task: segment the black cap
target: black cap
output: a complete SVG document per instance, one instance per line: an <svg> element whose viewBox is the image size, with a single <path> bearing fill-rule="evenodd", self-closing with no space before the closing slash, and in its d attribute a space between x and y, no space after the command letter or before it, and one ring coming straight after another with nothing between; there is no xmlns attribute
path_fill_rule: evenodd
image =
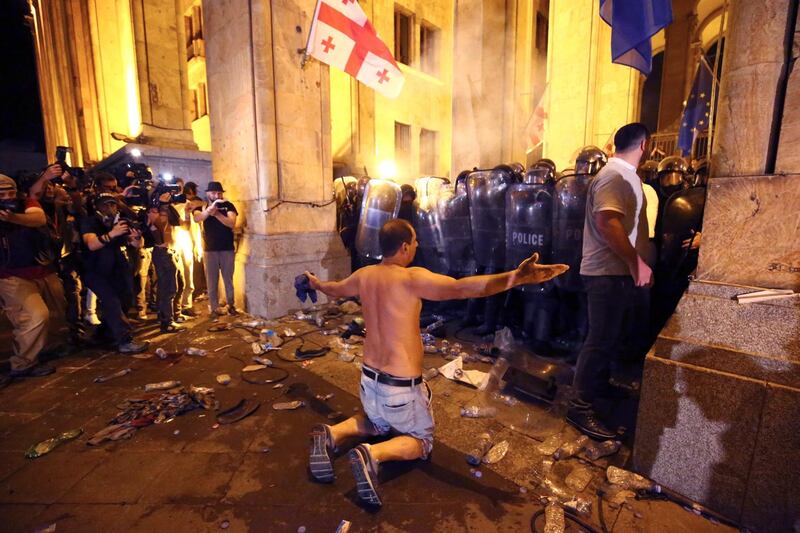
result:
<svg viewBox="0 0 800 533"><path fill-rule="evenodd" d="M224 192L221 182L215 181L210 181L207 186L206 191L207 192Z"/></svg>
<svg viewBox="0 0 800 533"><path fill-rule="evenodd" d="M95 197L94 204L97 206L107 203L117 203L117 199L115 195L108 193L100 193Z"/></svg>

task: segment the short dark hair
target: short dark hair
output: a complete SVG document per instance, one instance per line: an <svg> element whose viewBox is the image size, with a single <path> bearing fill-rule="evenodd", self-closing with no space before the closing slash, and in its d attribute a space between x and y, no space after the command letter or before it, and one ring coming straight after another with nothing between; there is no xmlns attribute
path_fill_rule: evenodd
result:
<svg viewBox="0 0 800 533"><path fill-rule="evenodd" d="M628 124L622 127L615 133L614 142L616 152L625 152L637 146L643 140L649 139L650 133L647 127L643 124L638 122Z"/></svg>
<svg viewBox="0 0 800 533"><path fill-rule="evenodd" d="M117 181L117 177L110 173L105 171L92 171L92 177L95 182L104 182L112 180Z"/></svg>
<svg viewBox="0 0 800 533"><path fill-rule="evenodd" d="M410 223L402 219L393 219L386 222L381 228L379 232L379 243L383 257L390 257L396 254L401 247L403 243L411 244L413 236L413 228Z"/></svg>
<svg viewBox="0 0 800 533"><path fill-rule="evenodd" d="M189 181L184 184L183 191L185 193L187 193L191 191L191 193L196 195L197 193L197 185L194 181Z"/></svg>

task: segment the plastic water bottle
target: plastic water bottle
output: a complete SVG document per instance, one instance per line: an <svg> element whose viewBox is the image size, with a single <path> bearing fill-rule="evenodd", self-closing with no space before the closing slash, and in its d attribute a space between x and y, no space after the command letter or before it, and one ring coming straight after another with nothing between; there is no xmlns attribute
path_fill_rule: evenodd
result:
<svg viewBox="0 0 800 533"><path fill-rule="evenodd" d="M190 355L201 356L205 356L208 354L207 350L202 349L193 347L190 347L185 350L186 354Z"/></svg>
<svg viewBox="0 0 800 533"><path fill-rule="evenodd" d="M647 479L640 475L614 466L609 466L606 472L607 478L610 483L621 486L626 489L633 490L645 490L650 492L661 493L661 486L652 481Z"/></svg>
<svg viewBox="0 0 800 533"><path fill-rule="evenodd" d="M600 458L616 453L621 448L621 442L617 440L608 440L601 443L593 443L585 448L585 454L588 459L594 461Z"/></svg>
<svg viewBox="0 0 800 533"><path fill-rule="evenodd" d="M497 415L497 409L493 407L469 406L467 407L462 407L460 412L462 417L471 418L491 418Z"/></svg>
<svg viewBox="0 0 800 533"><path fill-rule="evenodd" d="M158 348L155 350L155 354L161 359L166 359L168 356L167 352L162 348Z"/></svg>
<svg viewBox="0 0 800 533"><path fill-rule="evenodd" d="M559 460L567 459L576 455L588 444L589 438L584 435L580 435L576 440L564 443L553 454L554 459Z"/></svg>
<svg viewBox="0 0 800 533"><path fill-rule="evenodd" d="M281 346L283 342L282 338L272 329L263 329L260 333L260 342L265 349L274 348Z"/></svg>
<svg viewBox="0 0 800 533"><path fill-rule="evenodd" d="M438 368L435 367L424 370L422 374L423 379L427 381L432 379L438 376L439 374Z"/></svg>
<svg viewBox="0 0 800 533"><path fill-rule="evenodd" d="M565 520L564 509L556 503L552 502L545 507L545 524L544 533L565 533Z"/></svg>

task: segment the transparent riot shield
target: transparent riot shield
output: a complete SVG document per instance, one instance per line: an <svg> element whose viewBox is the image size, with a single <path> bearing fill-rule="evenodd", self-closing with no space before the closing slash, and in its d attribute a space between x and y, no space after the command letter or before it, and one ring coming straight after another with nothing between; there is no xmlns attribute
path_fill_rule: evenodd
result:
<svg viewBox="0 0 800 533"><path fill-rule="evenodd" d="M507 188L514 182L513 173L509 171L498 169L471 172L467 178L467 189L469 197L471 226L475 258L478 265L488 270L500 270L506 267L505 255L505 197Z"/></svg>
<svg viewBox="0 0 800 533"><path fill-rule="evenodd" d="M673 279L689 273L694 268L696 261L696 253L688 247L683 248L683 241L693 239L697 232L701 231L706 194L706 187L693 187L675 193L668 199L662 213L660 243L658 266L659 273Z"/></svg>
<svg viewBox="0 0 800 533"><path fill-rule="evenodd" d="M556 285L562 289L572 291L581 291L583 287L580 276L580 265L582 257L583 234L588 186L593 176L586 174L573 174L564 176L556 182L553 203L553 229L552 262L567 264L570 268L566 273L556 278Z"/></svg>
<svg viewBox="0 0 800 533"><path fill-rule="evenodd" d="M470 218L469 202L465 181L457 181L456 185L445 185L439 190L435 213L436 224L434 228L439 235L438 240L443 243L444 253L444 260L449 268L449 272L456 275L462 275L473 274L476 269L473 248Z"/></svg>
<svg viewBox="0 0 800 533"><path fill-rule="evenodd" d="M530 183L527 179L525 183L514 184L508 187L506 195L506 270L512 270L534 253L538 253L540 263L547 263L551 262L552 239L552 189L545 184ZM520 288L525 292L543 292L548 289L549 283L544 284L525 285Z"/></svg>
<svg viewBox="0 0 800 533"><path fill-rule="evenodd" d="M370 259L381 260L382 256L379 241L379 231L385 222L397 217L401 201L401 190L399 185L389 180L371 179L366 184L356 238L356 250L363 256Z"/></svg>
<svg viewBox="0 0 800 533"><path fill-rule="evenodd" d="M417 192L417 197L414 203L413 225L417 234L418 245L416 262L422 266L434 272L446 274L449 269L444 243L437 218L437 205L441 189L449 181L445 178L437 177L424 177L416 179L414 185Z"/></svg>

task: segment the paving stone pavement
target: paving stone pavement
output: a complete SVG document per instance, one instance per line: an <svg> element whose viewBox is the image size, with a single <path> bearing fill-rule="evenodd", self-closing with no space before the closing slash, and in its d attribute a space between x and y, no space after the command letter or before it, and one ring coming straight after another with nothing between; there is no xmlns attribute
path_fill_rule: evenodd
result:
<svg viewBox="0 0 800 533"><path fill-rule="evenodd" d="M305 365L282 360L273 351L266 356L290 373L281 386L249 384L240 378L240 368L251 359L250 332L240 329L209 333L210 320L202 316L184 333L160 336L153 322L140 326L140 334L170 352L196 345L211 351L206 357L184 355L176 358L140 360L96 349L81 351L54 362L58 372L48 377L16 382L0 391L0 532L30 532L54 523L58 531L240 531L295 532L302 526L309 532L334 532L341 519L352 521L352 531L529 532L531 518L541 507L535 474L544 458L535 448L551 434L561 433L565 441L577 434L546 406L524 403L491 419L462 419L459 407L484 401L477 390L439 377L431 381L437 430L431 461L383 465L380 478L384 506L379 511L359 505L343 449L335 463L336 482L326 485L312 482L307 471L307 432L313 424L346 417L359 410L357 364L342 362L334 351ZM258 411L240 422L215 427L214 411L193 410L167 423L140 428L131 439L90 447L85 442L116 414L119 401L140 395L144 384L173 379L214 388L223 409L245 398L262 402ZM727 530L667 502L633 501L622 507L603 506L603 519L609 531L675 531L698 532ZM500 463L479 468L482 477L476 477L463 457L478 435L489 428L510 443L509 453ZM25 459L24 452L33 444L74 427L84 429L84 435L37 459ZM593 500L592 515L584 519L602 531L595 490L603 483L605 461L590 465L594 477L582 496ZM295 411L274 411L273 402L302 399L307 405ZM310 324L284 318L277 329L288 327L300 333L314 329ZM131 367L132 373L105 383L93 383L94 378ZM329 343L331 339L316 332L305 335L306 347ZM558 461L554 473L565 476L580 460ZM426 368L446 363L437 354L425 357ZM214 380L219 373L230 373L233 382L223 387ZM610 461L622 465L629 454L625 448ZM290 359L294 350L289 347L281 353ZM488 371L487 363L469 366ZM332 393L326 402L315 397Z"/></svg>

